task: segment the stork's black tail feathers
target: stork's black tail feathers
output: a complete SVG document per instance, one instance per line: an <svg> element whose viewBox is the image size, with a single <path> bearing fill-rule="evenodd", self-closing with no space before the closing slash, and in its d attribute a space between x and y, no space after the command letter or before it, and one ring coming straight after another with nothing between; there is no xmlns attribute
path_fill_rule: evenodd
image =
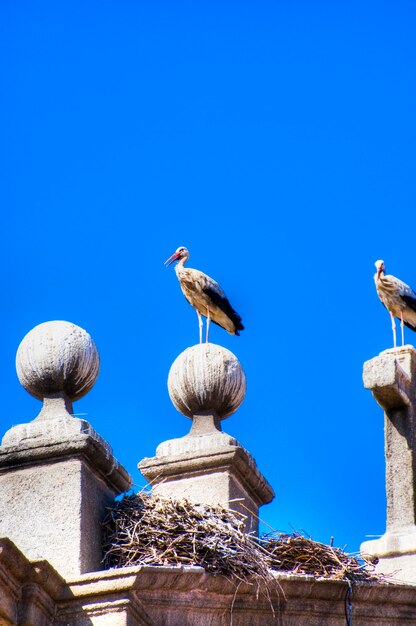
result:
<svg viewBox="0 0 416 626"><path fill-rule="evenodd" d="M219 293L212 289L207 288L203 290L219 308L225 313L235 326L235 335L239 336L241 334L238 332L244 330L244 327L242 323L242 319L236 311L232 307L227 298L220 295Z"/></svg>
<svg viewBox="0 0 416 626"><path fill-rule="evenodd" d="M416 293L415 295L413 291L413 295L401 295L402 300L404 301L409 308L416 312ZM416 332L416 326L414 325L410 322L404 320L404 324L411 330Z"/></svg>

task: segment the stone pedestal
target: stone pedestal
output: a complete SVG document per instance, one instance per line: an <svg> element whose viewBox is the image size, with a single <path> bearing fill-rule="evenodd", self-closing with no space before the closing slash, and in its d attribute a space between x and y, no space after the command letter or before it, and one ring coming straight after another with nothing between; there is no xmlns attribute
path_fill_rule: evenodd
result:
<svg viewBox="0 0 416 626"><path fill-rule="evenodd" d="M198 503L218 504L243 514L246 518L246 528L248 532L258 532L258 507L273 500L274 493L270 485L259 471L253 458L235 439L221 431L221 421L236 411L244 399L246 384L244 372L239 362L231 352L218 345L206 343L197 345L187 349L177 358L171 368L168 379L168 387L171 400L177 409L192 420L191 431L184 437L164 442L158 446L155 457L143 459L139 464L139 468L155 492L165 497L188 498Z"/></svg>
<svg viewBox="0 0 416 626"><path fill-rule="evenodd" d="M374 555L380 559L378 569L385 574L396 572L395 579L416 583L416 351L413 346L405 346L385 351L377 357L365 363L363 377L365 387L371 390L376 400L384 410L386 471L387 516L386 533L378 540L364 542L361 547L362 553Z"/></svg>
<svg viewBox="0 0 416 626"><path fill-rule="evenodd" d="M110 446L95 432L87 421L72 417L72 402L86 394L94 384L99 370L98 352L90 336L82 329L70 323L58 321L39 325L24 338L18 349L16 365L20 381L31 394L43 401L42 410L32 422L13 427L4 436L0 450L0 536L8 536L30 560L48 560L65 578L101 569L102 550L101 523L114 497L130 488L132 480L113 456Z"/></svg>
<svg viewBox="0 0 416 626"><path fill-rule="evenodd" d="M272 488L260 472L252 456L233 438L219 430L215 423L219 423L212 414L194 416L191 432L185 437L164 442L158 446L155 457L143 459L139 464L139 469L152 486L154 492L165 497L187 498L195 502L220 505L238 512L246 517L246 528L248 532L258 532L258 510L260 506L271 501L275 495Z"/></svg>
<svg viewBox="0 0 416 626"><path fill-rule="evenodd" d="M35 420L28 424L16 426L6 433L0 448L0 500L2 507L0 518L0 536L8 536L30 560L46 559L65 577L101 569L102 550L101 541L101 523L114 497L130 488L131 480L126 471L116 461L108 444L84 421L63 413L47 420Z"/></svg>

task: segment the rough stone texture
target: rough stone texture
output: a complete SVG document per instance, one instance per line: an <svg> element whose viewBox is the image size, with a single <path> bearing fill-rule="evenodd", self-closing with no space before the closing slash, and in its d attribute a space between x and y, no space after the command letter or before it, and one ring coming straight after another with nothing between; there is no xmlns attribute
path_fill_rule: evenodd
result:
<svg viewBox="0 0 416 626"><path fill-rule="evenodd" d="M139 464L140 471L151 484L154 491L165 497L189 498L195 502L221 505L246 515L246 531L256 532L258 528L258 508L273 499L274 491L259 471L253 458L236 440L221 431L221 420L237 410L244 398L246 387L245 374L238 360L229 350L214 344L199 344L184 351L174 362L169 372L168 389L173 404L182 413L193 420L188 436L164 442L158 446L155 458L144 458Z"/></svg>
<svg viewBox="0 0 416 626"><path fill-rule="evenodd" d="M387 517L386 532L379 540L363 542L361 549L362 553L373 554L380 558L378 569L386 574L396 572L396 578L410 582L416 583L416 351L411 345L385 351L375 358L365 363L363 377L365 387L371 390L376 400L384 410L386 471Z"/></svg>
<svg viewBox="0 0 416 626"><path fill-rule="evenodd" d="M47 562L31 563L16 547L9 539L3 537L0 541L0 626L51 626L54 621L57 610L57 599L66 585L65 582Z"/></svg>
<svg viewBox="0 0 416 626"><path fill-rule="evenodd" d="M218 430L219 421L216 415L195 415L190 433L184 437L164 442L158 446L155 458L143 459L139 464L139 469L153 487L154 492L165 497L188 498L193 501L221 505L241 513L247 517L246 526L247 531L258 532L258 510L260 506L271 501L274 496L274 491L258 469L252 456L233 438Z"/></svg>
<svg viewBox="0 0 416 626"><path fill-rule="evenodd" d="M45 561L31 562L7 539L0 539L0 626L232 626L272 626L340 626L345 624L345 596L348 585L343 581L317 580L309 576L275 575L276 585L270 584L267 595L258 590L257 585L242 584L238 586L222 577L208 574L198 567L162 567L140 566L84 574L65 580ZM353 626L407 626L414 623L416 612L416 596L414 588L402 585L356 584L352 590Z"/></svg>
<svg viewBox="0 0 416 626"><path fill-rule="evenodd" d="M100 569L102 556L100 524L114 497L130 487L131 479L115 459L108 444L96 435L87 422L72 417L68 419L60 417L16 427L6 435L0 450L0 500L3 504L0 519L0 536L8 536L31 559L46 559L63 575L67 576Z"/></svg>
<svg viewBox="0 0 416 626"><path fill-rule="evenodd" d="M269 585L269 597L258 591L257 585L237 585L220 576L213 576L196 567L160 567L140 566L90 574L68 581L68 590L61 594L55 623L76 626L229 626L318 626L345 626L345 597L348 584L339 581L317 580L308 576L276 576L276 584ZM407 626L414 622L416 611L416 596L413 589L405 586L369 585L355 585L352 596L354 626Z"/></svg>
<svg viewBox="0 0 416 626"><path fill-rule="evenodd" d="M64 321L52 321L40 324L30 331L23 339L18 349L16 359L16 367L19 379L21 383L29 393L39 399L43 399L45 395L64 392L72 402L87 394L95 383L99 370L99 357L95 344L87 332L74 324Z"/></svg>
<svg viewBox="0 0 416 626"><path fill-rule="evenodd" d="M44 398L43 408L37 418L30 423L14 426L4 436L0 450L0 501L2 505L0 516L0 536L9 536L30 559L46 559L64 575L68 576L100 569L102 556L101 535L101 523L115 496L127 490L131 485L131 478L115 459L109 446L94 430L87 421L73 418L71 401L83 396L92 387L98 374L99 362L98 354L90 335L80 328L67 322L49 322L38 326L25 337L18 350L17 367L21 382L32 395Z"/></svg>
<svg viewBox="0 0 416 626"><path fill-rule="evenodd" d="M168 387L170 398L178 411L191 418L195 415L205 411L214 412L222 419L230 415L236 411L244 399L246 387L246 381L243 369L237 358L228 350L216 344L205 343L192 346L179 355L172 365L168 378Z"/></svg>

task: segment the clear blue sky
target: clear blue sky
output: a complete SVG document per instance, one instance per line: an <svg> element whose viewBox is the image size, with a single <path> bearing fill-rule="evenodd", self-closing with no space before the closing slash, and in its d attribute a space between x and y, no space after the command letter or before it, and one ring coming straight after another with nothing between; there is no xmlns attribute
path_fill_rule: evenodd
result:
<svg viewBox="0 0 416 626"><path fill-rule="evenodd" d="M316 539L356 550L368 534L383 534L385 525L383 414L361 382L362 363L392 344L388 315L377 299L373 283L374 260L384 258L390 272L416 287L415 209L416 81L415 3L411 2L280 2L19 2L0 3L1 119L0 160L2 302L1 311L1 430L33 418L41 407L18 384L14 368L15 351L24 335L38 323L55 319L69 320L87 329L98 345L103 366L94 390L75 406L109 442L138 485L145 484L135 466L144 456L153 456L158 442L185 434L191 423L174 410L166 390L167 373L177 354L198 340L197 317L182 296L173 269L162 264L180 244L191 249L190 264L218 279L247 327L239 338L213 326L211 340L233 350L246 370L249 392L239 412L224 422L224 429L245 444L276 491L276 501L261 510L263 519L278 530L304 529Z"/></svg>

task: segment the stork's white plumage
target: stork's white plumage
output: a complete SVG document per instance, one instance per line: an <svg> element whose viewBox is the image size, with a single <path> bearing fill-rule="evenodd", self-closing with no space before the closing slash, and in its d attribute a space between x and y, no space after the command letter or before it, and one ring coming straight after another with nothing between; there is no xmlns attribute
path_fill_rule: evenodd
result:
<svg viewBox="0 0 416 626"><path fill-rule="evenodd" d="M416 294L411 287L399 279L391 275L385 275L385 262L379 259L375 264L377 271L374 277L377 292L382 304L386 307L390 314L391 318L393 334L394 347L397 346L395 316L401 320L402 345L404 345L404 325L416 332Z"/></svg>
<svg viewBox="0 0 416 626"><path fill-rule="evenodd" d="M199 323L199 329L200 343L202 343L202 332L203 324L201 315L206 316L207 320L206 335L206 340L208 343L210 319L211 320L226 330L231 334L239 335L239 331L244 329L241 318L231 306L224 292L217 282L202 272L192 268L185 268L184 266L190 255L186 247L179 247L175 252L165 263L166 267L178 260L175 270L183 293L186 299L197 312Z"/></svg>

